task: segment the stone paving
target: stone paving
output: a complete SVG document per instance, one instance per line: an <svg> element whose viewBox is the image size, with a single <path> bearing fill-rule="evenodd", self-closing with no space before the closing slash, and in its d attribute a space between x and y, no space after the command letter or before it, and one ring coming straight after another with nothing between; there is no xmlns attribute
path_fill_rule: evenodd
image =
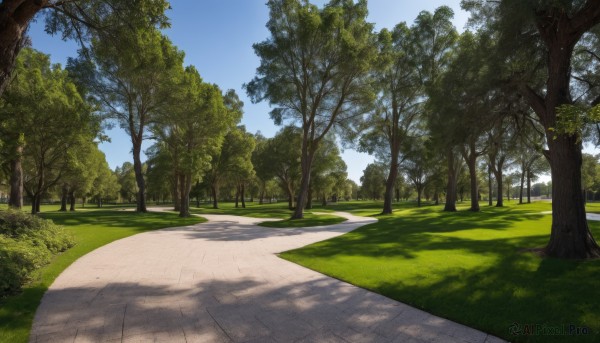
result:
<svg viewBox="0 0 600 343"><path fill-rule="evenodd" d="M209 222L187 227L172 228L135 235L104 246L80 258L60 275L45 294L35 316L30 342L433 342L494 343L503 341L493 336L427 313L379 295L323 275L279 258L276 253L303 246L348 232L375 220L338 212L347 222L333 226L295 229L278 229L259 227L254 224L265 220L223 215L205 215Z"/></svg>

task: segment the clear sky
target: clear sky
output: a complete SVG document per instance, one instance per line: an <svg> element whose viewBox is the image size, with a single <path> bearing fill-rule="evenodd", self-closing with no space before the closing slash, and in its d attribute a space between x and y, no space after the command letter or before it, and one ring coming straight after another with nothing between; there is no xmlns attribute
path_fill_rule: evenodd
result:
<svg viewBox="0 0 600 343"><path fill-rule="evenodd" d="M185 65L195 65L205 81L218 84L223 90L234 88L245 104L245 113L242 122L250 133L261 131L264 136L271 137L279 130L269 118L269 107L267 103L252 104L241 86L252 79L259 63L251 44L265 40L269 34L265 26L268 19L268 9L265 4L267 0L171 0L172 9L167 12L171 20L171 27L164 32L180 50L185 52ZM391 28L403 21L411 24L421 10L434 11L438 6L447 5L455 10L454 24L461 32L469 15L460 9L460 0L423 0L419 1L399 0L370 0L368 4L369 10L368 20L375 24L376 29ZM44 20L40 17L30 28L29 32L32 42L32 47L50 55L53 62L65 65L66 58L76 56L77 46L72 42L62 42L59 37L52 37L44 32ZM131 144L127 135L118 127L105 133L111 138L111 143L103 143L100 147L105 153L109 164L112 169L126 161L132 161ZM348 166L349 178L358 183L367 164L374 160L371 156L347 149L342 155ZM328 1L322 0L311 1L320 6Z"/></svg>

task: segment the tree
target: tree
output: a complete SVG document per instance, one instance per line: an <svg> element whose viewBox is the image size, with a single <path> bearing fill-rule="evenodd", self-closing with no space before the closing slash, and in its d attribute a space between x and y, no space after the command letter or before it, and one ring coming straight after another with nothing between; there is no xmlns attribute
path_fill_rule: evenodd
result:
<svg viewBox="0 0 600 343"><path fill-rule="evenodd" d="M242 174L252 170L251 155L254 148L254 143L252 135L248 134L243 126L232 129L232 130L226 134L221 149L217 153L212 156L211 166L206 176L211 188L213 200L213 208L218 208L219 190L224 179L235 181L233 185L239 186L237 178Z"/></svg>
<svg viewBox="0 0 600 343"><path fill-rule="evenodd" d="M145 194L146 190L140 154L142 143L146 136L148 127L154 123L168 101L173 94L172 89L175 77L183 62L183 53L177 50L167 38L154 28L134 31L124 30L120 32L118 39L95 39L91 50L93 59L98 66L97 75L92 86L93 92L102 104L103 109L107 116L116 120L129 136L132 142L133 162L138 191L137 198L137 212L146 212Z"/></svg>
<svg viewBox="0 0 600 343"><path fill-rule="evenodd" d="M415 55L415 39L412 32L403 22L396 26L392 32L384 29L378 34L378 58L375 64L374 75L378 98L374 109L370 114L364 124L366 126L361 137L361 144L362 149L372 154L375 149L384 149L380 153L382 159L389 161L390 168L387 177L382 214L391 214L395 181L398 175L398 170L400 163L400 149L405 140L409 138L421 109L419 105L422 94L422 86L417 67L417 61Z"/></svg>
<svg viewBox="0 0 600 343"><path fill-rule="evenodd" d="M22 190L24 186L32 201L32 214L38 213L42 194L59 182L67 166L76 159L76 152L72 148L92 141L96 135L98 126L90 107L79 93L76 87L68 77L67 72L61 69L59 65L50 66L49 56L27 48L17 62L16 71L13 81L3 96L3 104L0 109L0 121L8 139L5 147L11 171L11 206L18 207L22 204Z"/></svg>
<svg viewBox="0 0 600 343"><path fill-rule="evenodd" d="M592 258L600 256L600 248L589 230L586 218L584 200L581 191L581 168L582 160L581 143L577 135L566 132L556 132L558 108L574 104L572 89L572 65L574 49L585 34L600 23L600 2L593 0L570 2L549 2L506 0L498 2L473 1L463 1L464 6L485 22L485 26L496 33L500 39L499 48L496 57L513 67L508 79L519 91L539 118L546 132L548 147L546 154L550 163L553 181L552 226L550 240L543 252L549 256L561 258ZM546 73L546 82L539 82L539 73ZM591 105L596 105L593 99Z"/></svg>
<svg viewBox="0 0 600 343"><path fill-rule="evenodd" d="M406 159L402 169L406 177L413 185L417 193L417 204L420 208L422 193L425 188L439 171L436 167L434 152L429 145L431 143L426 137L422 137L415 140L410 146L406 146L405 149Z"/></svg>
<svg viewBox="0 0 600 343"><path fill-rule="evenodd" d="M163 29L169 25L164 12L169 6L167 0L146 0L140 1L118 0L78 0L70 1L48 0L1 0L0 5L0 97L9 83L16 58L21 50L27 43L26 33L31 21L46 10L46 30L52 34L61 32L64 38L72 38L82 45L88 41L91 33L115 36L112 30L119 26L140 27L149 27L158 26Z"/></svg>
<svg viewBox="0 0 600 343"><path fill-rule="evenodd" d="M193 66L189 66L184 71L178 83L169 107L158 115L152 130L159 139L159 143L166 146L164 151L169 160L173 183L174 199L179 205L179 217L190 217L189 204L189 197L192 185L202 177L205 171L210 168L211 155L215 155L221 145L224 135L239 118L225 106L221 92L217 86L208 84L203 82L198 72Z"/></svg>
<svg viewBox="0 0 600 343"><path fill-rule="evenodd" d="M135 175L133 168L133 164L130 162L124 162L122 166L116 168L115 173L118 182L120 187L120 195L123 200L132 203L132 199L135 199L136 195L138 192Z"/></svg>
<svg viewBox="0 0 600 343"><path fill-rule="evenodd" d="M269 139L265 153L271 169L278 181L281 188L287 196L288 200L288 209L293 210L293 203L297 188L301 178L301 151L302 137L299 129L292 126L287 126L282 129L271 139Z"/></svg>
<svg viewBox="0 0 600 343"><path fill-rule="evenodd" d="M369 163L366 167L360 179L361 185L361 192L364 198L369 198L375 200L381 199L382 196L385 191L386 179L385 172L386 174L386 168L384 164L378 163Z"/></svg>
<svg viewBox="0 0 600 343"><path fill-rule="evenodd" d="M267 26L272 37L253 46L261 61L256 77L244 87L254 102L268 99L270 103L277 106L270 114L277 125L288 119L300 123L302 130L301 161L302 176L296 208L292 219L303 218L303 207L307 200L311 167L320 143L336 124L350 125L353 118L357 119L365 110L363 105L372 97L366 79L377 50L372 43L372 25L366 22L367 1L332 0L321 10L307 1L295 0L270 0L267 4L270 10L270 19Z"/></svg>
<svg viewBox="0 0 600 343"><path fill-rule="evenodd" d="M313 193L321 196L323 205L327 204L327 198L334 189L336 183L347 178L346 170L347 166L340 156L340 152L335 142L335 136L329 136L324 138L323 144L316 154L314 158L313 166L311 170L311 182L309 186L307 201L305 208L308 209L312 208Z"/></svg>

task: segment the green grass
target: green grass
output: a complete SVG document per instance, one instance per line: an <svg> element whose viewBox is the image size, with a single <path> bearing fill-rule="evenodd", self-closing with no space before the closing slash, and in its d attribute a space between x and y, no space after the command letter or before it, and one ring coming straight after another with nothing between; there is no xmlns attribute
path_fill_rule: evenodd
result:
<svg viewBox="0 0 600 343"><path fill-rule="evenodd" d="M0 301L0 342L6 343L27 342L33 318L36 310L44 293L59 274L78 258L97 248L119 239L139 233L169 227L184 226L206 221L201 217L179 218L176 214L168 213L151 213L139 214L134 212L111 210L89 210L72 213L68 212L45 212L54 207L43 207L43 217L51 219L56 223L65 226L66 230L74 236L76 243L74 247L59 255L48 265L38 271L33 282L27 285L21 294Z"/></svg>
<svg viewBox="0 0 600 343"><path fill-rule="evenodd" d="M404 205L391 216L376 216L380 221L342 236L281 254L283 258L334 277L412 305L432 313L496 335L511 341L524 342L560 342L565 341L600 342L600 276L600 261L568 261L539 257L522 249L544 246L549 239L551 216L539 213L551 210L551 204L542 202L518 206L512 201L504 208L488 207L482 203L482 212L474 213L465 210L468 204L462 204L458 213L444 213L441 206L414 208ZM555 326L570 325L587 326L593 333L586 336L511 336L508 329L513 323ZM366 213L378 213L379 207L370 211L357 203L351 212ZM600 239L600 222L589 222L594 236Z"/></svg>
<svg viewBox="0 0 600 343"><path fill-rule="evenodd" d="M332 215L322 214L309 213L305 213L303 219L292 220L288 219L277 221L268 221L257 224L264 227L279 228L290 228L309 227L338 224L347 220L342 217Z"/></svg>

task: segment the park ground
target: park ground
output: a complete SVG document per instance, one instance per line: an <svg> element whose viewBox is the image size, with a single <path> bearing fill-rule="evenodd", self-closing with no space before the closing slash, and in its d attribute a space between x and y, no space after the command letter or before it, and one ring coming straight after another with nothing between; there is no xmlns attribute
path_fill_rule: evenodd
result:
<svg viewBox="0 0 600 343"><path fill-rule="evenodd" d="M504 208L482 206L482 212L472 213L460 205L458 213L444 213L441 206L430 205L417 208L411 203L398 204L393 215L379 216L381 204L376 202L345 202L316 209L300 224L284 220L291 214L282 203L265 205L250 204L246 209L236 209L225 203L219 211L206 208L193 209L196 214L222 213L265 218L279 218L283 221L267 224L275 227L308 226L334 224L344 219L322 213L341 210L364 216L375 216L378 222L358 229L345 235L281 254L283 258L336 278L373 291L440 316L515 342L536 342L569 341L596 342L600 340L600 300L596 294L599 284L600 261L567 261L538 257L527 249L544 246L549 237L551 216L546 213L552 205L544 202L522 205L510 203ZM204 220L198 217L182 219L171 213L138 214L117 209L90 209L69 213L60 213L51 207L43 209L44 216L66 227L75 237L77 245L41 270L33 282L19 295L0 301L0 342L26 342L33 316L43 294L55 278L77 258L109 242L138 233L168 227L193 224ZM600 222L589 222L595 237L600 237ZM588 212L600 213L600 204L588 204Z"/></svg>

